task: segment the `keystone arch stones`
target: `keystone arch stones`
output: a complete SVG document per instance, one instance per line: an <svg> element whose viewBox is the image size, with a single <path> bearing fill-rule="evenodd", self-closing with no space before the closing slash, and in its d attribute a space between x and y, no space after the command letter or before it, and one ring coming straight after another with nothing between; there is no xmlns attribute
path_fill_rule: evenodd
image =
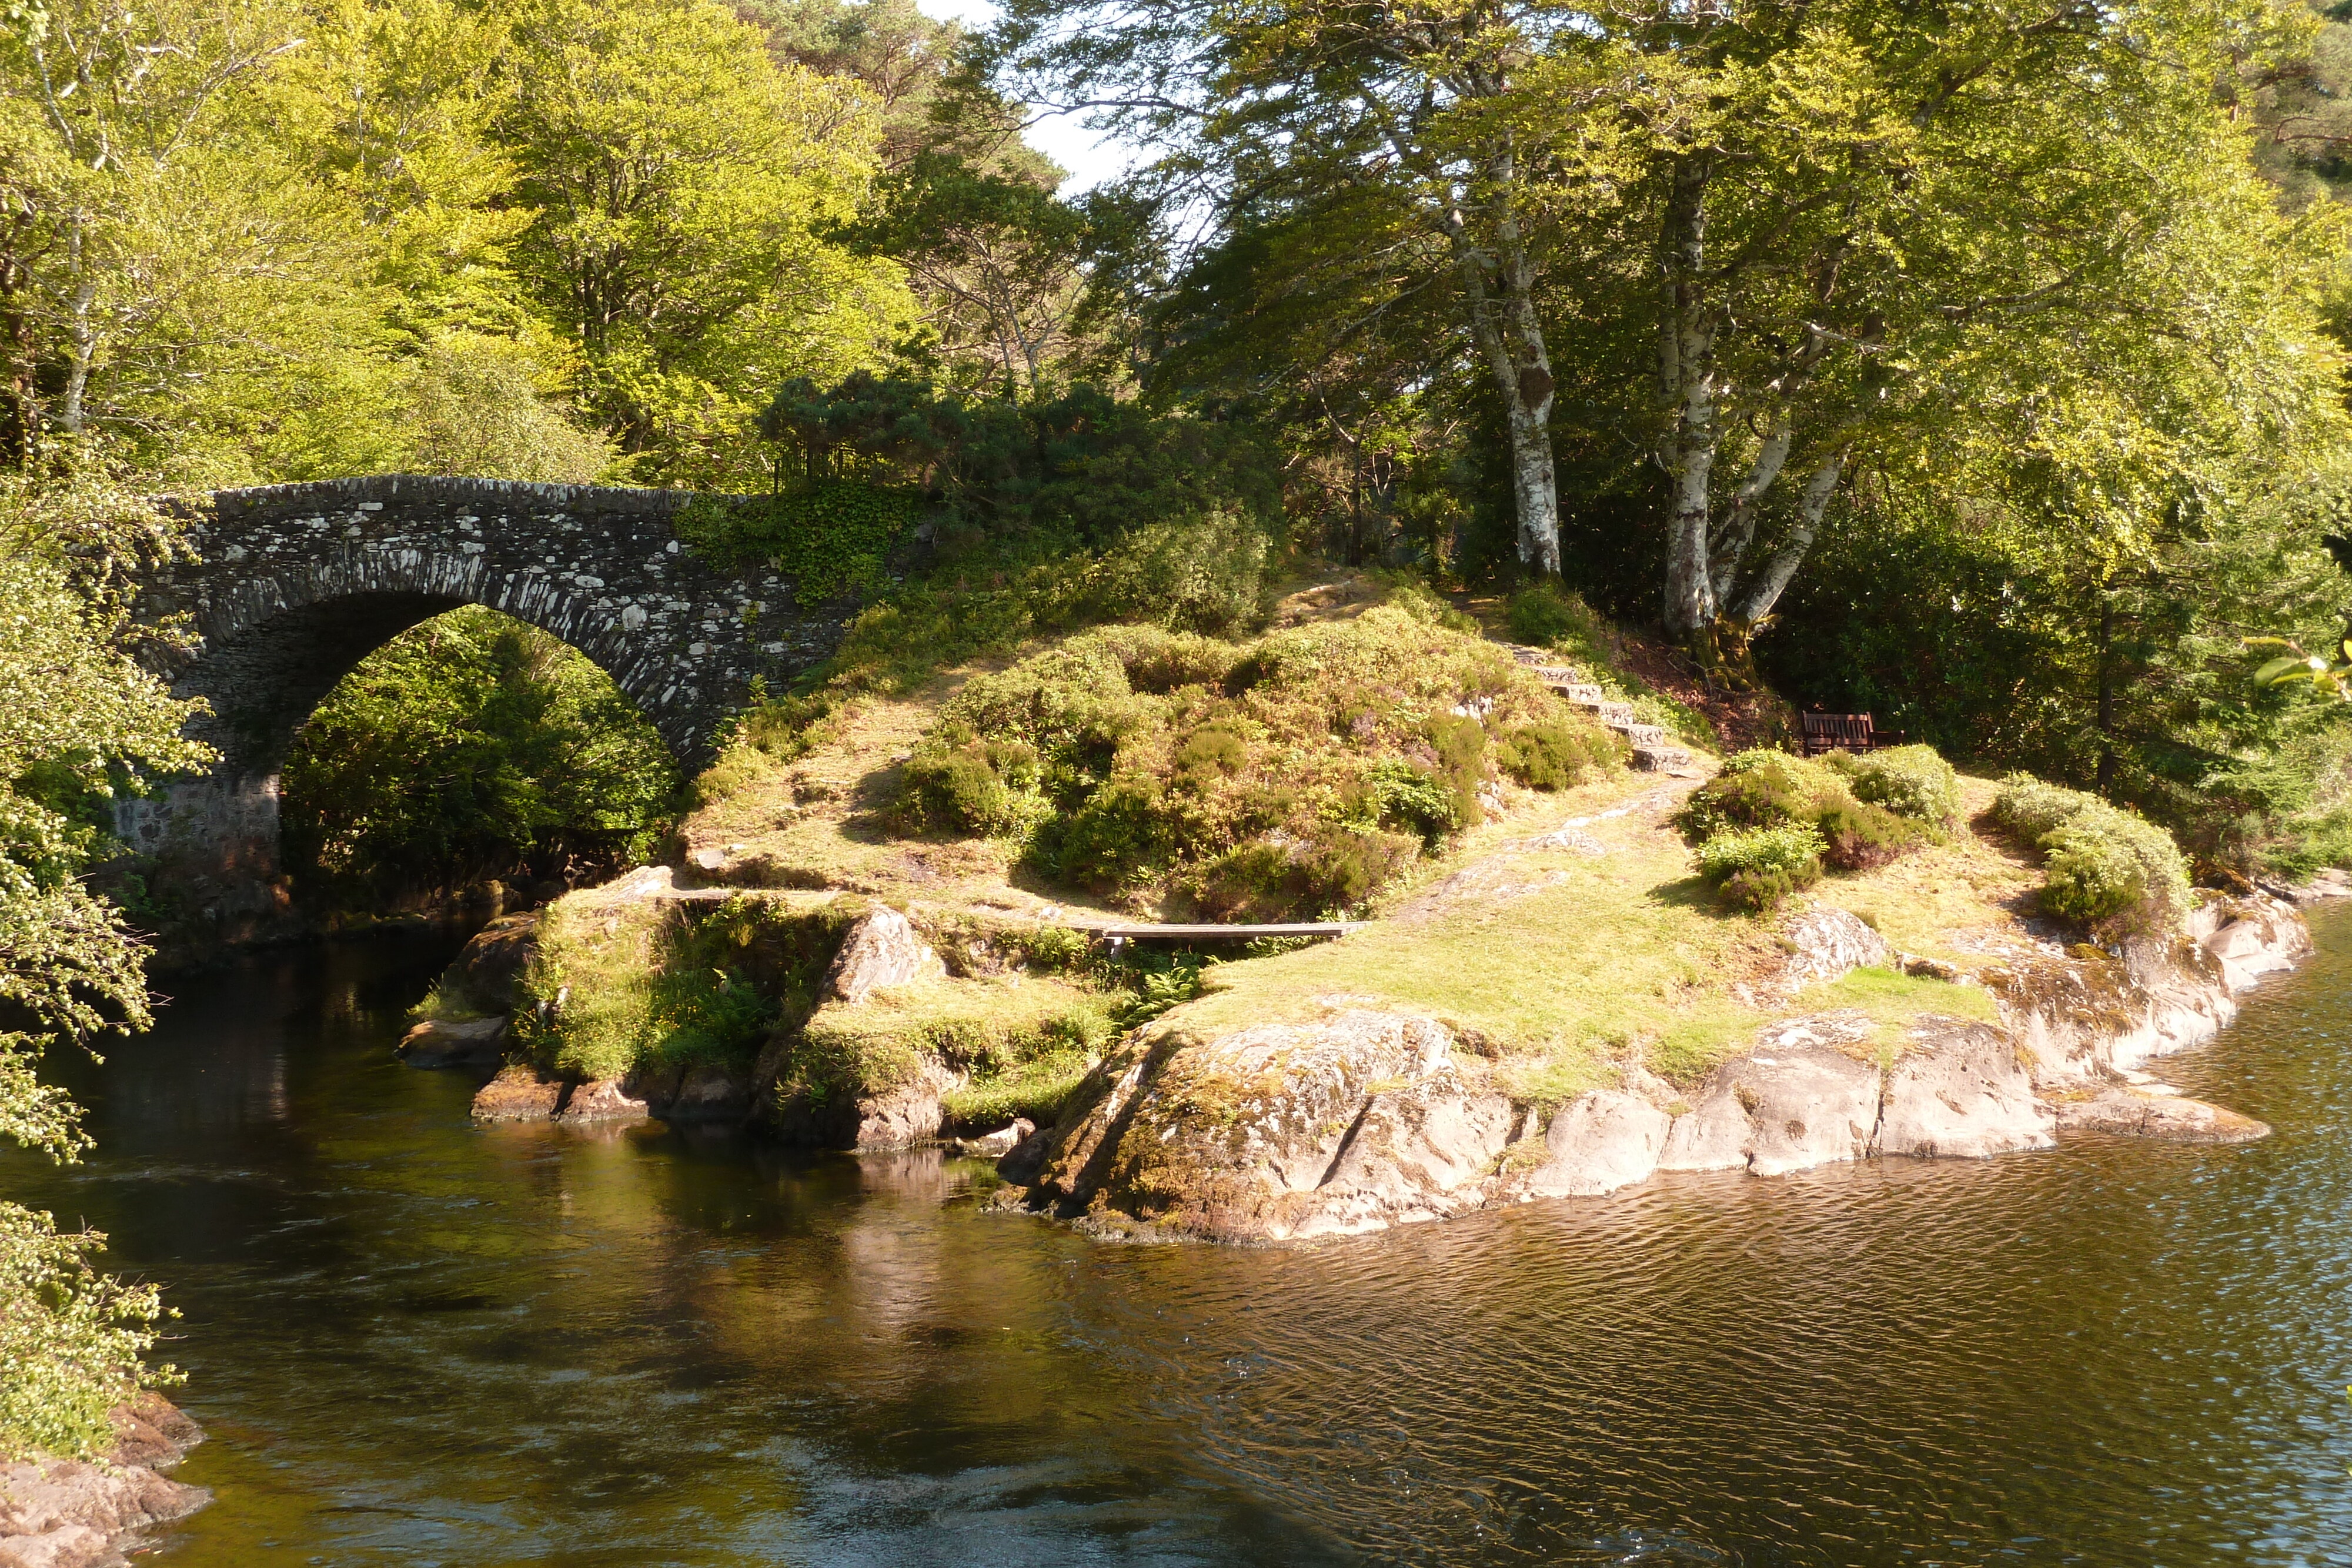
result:
<svg viewBox="0 0 2352 1568"><path fill-rule="evenodd" d="M465 604L487 605L559 636L606 671L690 768L710 759L723 718L742 703L754 676L782 677L826 655L841 636L841 616L797 602L792 584L774 576L728 577L681 549L671 525L688 493L446 477L385 476L222 491L189 513L196 557L151 570L141 581L141 618L184 614L199 642L165 672L178 695L205 698L214 711L189 729L223 754L210 776L175 781L161 799L123 802L117 831L215 920L243 921L269 913L277 868L278 772L297 732L329 690L367 653L406 628Z"/></svg>

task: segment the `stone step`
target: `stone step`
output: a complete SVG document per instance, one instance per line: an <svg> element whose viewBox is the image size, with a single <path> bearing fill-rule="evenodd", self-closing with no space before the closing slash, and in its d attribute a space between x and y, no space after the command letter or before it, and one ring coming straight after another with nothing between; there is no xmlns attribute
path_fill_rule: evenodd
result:
<svg viewBox="0 0 2352 1568"><path fill-rule="evenodd" d="M1578 682L1556 681L1548 683L1551 690L1571 703L1580 706L1597 705L1606 700L1604 692L1598 685Z"/></svg>
<svg viewBox="0 0 2352 1568"><path fill-rule="evenodd" d="M1604 724L1613 728L1627 726L1635 722L1632 705L1622 702L1604 700L1581 706Z"/></svg>
<svg viewBox="0 0 2352 1568"><path fill-rule="evenodd" d="M1580 668L1569 665L1540 664L1528 667L1529 673L1547 683L1556 686L1564 683L1573 684L1585 682L1585 674Z"/></svg>
<svg viewBox="0 0 2352 1568"><path fill-rule="evenodd" d="M1636 745L1632 763L1633 768L1640 771L1675 772L1689 767L1691 759L1687 752L1674 747Z"/></svg>
<svg viewBox="0 0 2352 1568"><path fill-rule="evenodd" d="M1638 748L1664 748L1666 742L1666 733L1661 726L1639 723L1609 726L1614 730L1623 736Z"/></svg>

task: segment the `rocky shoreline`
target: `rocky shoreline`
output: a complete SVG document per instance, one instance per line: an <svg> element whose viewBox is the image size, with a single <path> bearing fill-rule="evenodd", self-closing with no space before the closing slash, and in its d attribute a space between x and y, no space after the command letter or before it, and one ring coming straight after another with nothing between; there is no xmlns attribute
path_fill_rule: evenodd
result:
<svg viewBox="0 0 2352 1568"><path fill-rule="evenodd" d="M1924 1017L1892 1048L1865 1016L1832 1011L1776 1022L1693 1088L1679 1089L1633 1062L1620 1066L1620 1083L1586 1090L1548 1111L1515 1106L1444 1022L1335 997L1319 1022L1262 1024L1204 1040L1174 1024L1148 1031L1106 1062L1056 1124L1026 1140L1002 1166L1020 1205L1112 1234L1252 1242L1357 1234L1543 1198L1602 1196L1664 1173L1743 1170L1760 1177L1877 1156L1971 1158L2048 1147L2077 1129L2220 1144L2261 1138L2270 1129L2233 1111L2183 1097L2143 1070L2148 1060L2205 1042L2237 1013L2236 994L2311 950L2305 923L2287 902L2258 894L2208 901L2182 936L2112 954L2094 947L2011 944L1968 971L1890 952L1865 925L1832 911L1790 928L1792 981L1810 982L1865 964L1895 965L1991 990L2000 1024Z"/></svg>
<svg viewBox="0 0 2352 1568"><path fill-rule="evenodd" d="M2237 1112L2182 1096L2146 1071L2151 1060L2205 1042L2235 1016L2238 994L2310 951L2306 925L2286 899L2258 893L2208 895L2181 934L2111 951L2012 932L1992 935L1959 963L1899 953L1852 914L1822 909L1784 926L1781 972L1740 991L1748 1003L1786 1009L1805 988L1864 967L1990 992L1999 1022L1924 1016L1893 1038L1864 1012L1833 1009L1777 1019L1696 1083L1673 1084L1633 1059L1617 1064L1616 1078L1549 1105L1530 1105L1498 1089L1482 1042L1439 1019L1382 1006L1377 998L1332 996L1315 1021L1263 1022L1202 1039L1177 1016L1141 1031L1103 1061L1051 1126L966 1130L993 1136L954 1138L939 1103L952 1077L930 1071L887 1093L845 1098L825 1128L802 1127L775 1101L773 1049L757 1065L572 1083L507 1065L476 1096L477 1121L772 1123L776 1134L869 1153L936 1144L1000 1158L1003 1202L1111 1235L1259 1242L1360 1233L1543 1198L1601 1196L1666 1173L1743 1170L1759 1177L1874 1157L1976 1158L2052 1146L2066 1132L2093 1131L2205 1143L2247 1142L2269 1129ZM937 970L940 959L903 914L878 906L852 925L824 981L824 995L841 1006ZM528 952L528 919L509 919L486 931L450 971L473 994L508 998ZM496 1063L505 1019L419 1024L402 1048L417 1065Z"/></svg>
<svg viewBox="0 0 2352 1568"><path fill-rule="evenodd" d="M0 1466L0 1568L116 1568L145 1542L146 1531L199 1511L213 1500L210 1491L172 1480L161 1472L175 1467L204 1437L195 1422L160 1396L149 1391L111 1413L118 1441L108 1454L97 1459L28 1461Z"/></svg>

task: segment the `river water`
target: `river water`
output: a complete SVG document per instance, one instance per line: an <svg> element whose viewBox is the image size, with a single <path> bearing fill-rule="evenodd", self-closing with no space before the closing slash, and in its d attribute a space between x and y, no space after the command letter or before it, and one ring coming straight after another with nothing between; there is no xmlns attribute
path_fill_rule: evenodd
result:
<svg viewBox="0 0 2352 1568"><path fill-rule="evenodd" d="M2278 1127L2262 1145L2216 1151L2084 1137L2055 1152L1979 1163L1888 1162L1769 1181L1708 1176L1296 1250L1108 1246L981 1204L987 1167L936 1158L799 1158L728 1136L469 1125L470 1080L398 1066L389 1046L450 942L405 938L268 956L179 987L157 1030L80 1076L100 1151L65 1173L10 1156L0 1189L113 1233L112 1266L166 1284L186 1406L212 1434L182 1471L219 1499L161 1543L173 1565L931 1563L2352 1563L2352 918L2323 916L2321 957L2256 994L2240 1024L2170 1076Z"/></svg>

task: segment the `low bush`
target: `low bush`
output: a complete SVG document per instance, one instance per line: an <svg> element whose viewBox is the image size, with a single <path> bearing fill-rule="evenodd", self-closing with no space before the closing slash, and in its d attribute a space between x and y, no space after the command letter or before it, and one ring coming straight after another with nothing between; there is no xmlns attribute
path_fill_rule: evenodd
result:
<svg viewBox="0 0 2352 1568"><path fill-rule="evenodd" d="M1601 620L1579 595L1562 589L1559 583L1547 579L1513 594L1506 607L1507 624L1513 638L1523 643L1544 648L1564 641L1589 646L1604 629Z"/></svg>
<svg viewBox="0 0 2352 1568"><path fill-rule="evenodd" d="M1496 760L1504 772L1526 788L1553 792L1575 787L1591 771L1618 766L1623 759L1622 744L1610 732L1594 727L1537 723L1517 727L1503 733L1495 746Z"/></svg>
<svg viewBox="0 0 2352 1568"><path fill-rule="evenodd" d="M1816 760L1769 750L1749 750L1729 758L1717 777L1693 793L1675 820L1687 840L1699 847L1703 871L1735 906L1767 909L1817 878L1823 866L1846 873L1876 869L1939 837L1957 800L1957 776L1927 747L1915 747L1910 758L1890 751L1894 765L1879 770L1842 753ZM1708 872L1709 855L1745 855L1751 840L1757 844L1802 842L1811 846L1806 855ZM1799 836L1784 841L1754 837L1780 831ZM1859 798L1858 786L1866 779L1874 799ZM1948 810L1940 819L1919 813Z"/></svg>
<svg viewBox="0 0 2352 1568"><path fill-rule="evenodd" d="M1724 830L1708 838L1698 849L1700 873L1729 904L1760 914L1777 906L1785 897L1820 880L1825 844L1822 832L1808 823L1783 823L1776 826Z"/></svg>
<svg viewBox="0 0 2352 1568"><path fill-rule="evenodd" d="M1945 831L1958 822L1962 810L1958 774L1930 746L1910 745L1858 755L1835 751L1822 760L1843 776L1856 800L1883 807L1895 814Z"/></svg>
<svg viewBox="0 0 2352 1568"><path fill-rule="evenodd" d="M2171 836L2162 829L2089 794L2018 774L2004 779L1992 811L1997 822L2044 852L2042 907L2053 915L2083 924L2110 936L2142 935L2178 929L2189 908L2190 886L2186 862Z"/></svg>
<svg viewBox="0 0 2352 1568"><path fill-rule="evenodd" d="M1022 837L1031 864L1045 874L1139 904L1164 898L1215 917L1272 919L1359 907L1415 857L1483 818L1478 793L1500 772L1538 788L1561 789L1618 757L1614 737L1571 710L1496 646L1441 625L1441 606L1407 596L1348 621L1307 624L1238 644L1150 626L1106 627L964 685L915 749L897 809L902 825L919 831Z"/></svg>

